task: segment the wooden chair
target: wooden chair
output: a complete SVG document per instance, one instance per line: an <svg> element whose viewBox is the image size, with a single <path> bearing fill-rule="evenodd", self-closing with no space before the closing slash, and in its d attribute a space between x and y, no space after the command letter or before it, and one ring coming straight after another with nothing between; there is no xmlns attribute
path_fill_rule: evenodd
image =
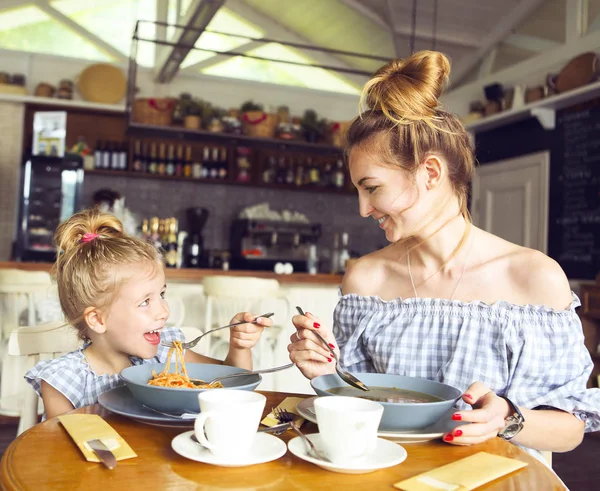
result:
<svg viewBox="0 0 600 491"><path fill-rule="evenodd" d="M26 362L16 365L20 369L13 371L4 370L1 377L19 377L22 381L22 393L10 395L11 400L18 401L19 417L18 434L19 434L36 424L38 419L38 406L39 398L37 394L23 378L27 370L32 367L41 359L52 359L70 351L76 350L81 345L81 341L77 336L76 331L69 325L61 321L57 321L33 326L25 326L13 331L10 335L8 343L8 360L17 360ZM0 409L2 404L0 398Z"/></svg>

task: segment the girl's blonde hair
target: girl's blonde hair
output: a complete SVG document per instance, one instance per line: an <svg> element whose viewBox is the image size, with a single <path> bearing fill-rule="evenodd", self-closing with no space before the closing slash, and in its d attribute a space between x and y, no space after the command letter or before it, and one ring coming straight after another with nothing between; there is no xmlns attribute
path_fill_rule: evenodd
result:
<svg viewBox="0 0 600 491"><path fill-rule="evenodd" d="M373 149L381 156L385 163L397 165L414 175L427 154L432 153L443 157L446 162L449 180L458 199L461 213L470 221L467 204L469 185L474 169L474 153L469 136L464 126L456 116L443 110L438 100L450 75L450 62L443 53L431 51L420 51L405 59L391 61L376 72L364 87L361 96L361 106L366 109L353 120L346 136L346 153L356 146Z"/></svg>
<svg viewBox="0 0 600 491"><path fill-rule="evenodd" d="M137 264L141 268L149 264L160 269L164 264L162 255L152 244L123 233L123 225L116 217L93 208L76 213L58 226L53 239L57 248L57 259L52 270L56 278L61 307L67 321L77 329L80 338L86 339L88 328L83 315L86 308L93 306L101 309L109 307L118 293L119 287L124 279L121 266Z"/></svg>

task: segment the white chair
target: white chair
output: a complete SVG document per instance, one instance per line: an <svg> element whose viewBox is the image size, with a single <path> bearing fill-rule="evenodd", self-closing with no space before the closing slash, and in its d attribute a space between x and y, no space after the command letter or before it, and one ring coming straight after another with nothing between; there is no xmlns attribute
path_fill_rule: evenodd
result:
<svg viewBox="0 0 600 491"><path fill-rule="evenodd" d="M166 322L166 326L170 327L174 327L181 328L184 322L186 313L185 304L182 297L176 294L169 294L168 301L170 312L169 317Z"/></svg>
<svg viewBox="0 0 600 491"><path fill-rule="evenodd" d="M289 317L290 306L283 290L277 280L251 277L225 276L209 276L204 278L203 283L206 302L204 328L205 332L214 327L227 324L236 313L243 311L249 311L259 314L274 312L272 327L265 330L258 345L254 350L254 360L256 368L265 368L273 366L274 354L274 346L281 330L281 326ZM200 343L203 352L217 358L223 358L227 353L229 334L225 331L220 331L205 337ZM265 390L270 390L266 387L272 384L267 376L261 387Z"/></svg>
<svg viewBox="0 0 600 491"><path fill-rule="evenodd" d="M17 435L36 424L39 412L39 399L37 394L23 378L27 370L34 366L41 359L50 359L60 356L64 353L78 349L81 343L74 328L61 321L56 321L49 323L22 327L12 332L9 339L7 360L16 360L20 362L18 370L11 371L13 377L20 377L21 389L18 393L8 394L6 398L16 405L18 413L14 415L20 417ZM0 407L5 398L3 393L0 402ZM4 384L3 382L0 392L4 392ZM3 379L8 370L2 372Z"/></svg>
<svg viewBox="0 0 600 491"><path fill-rule="evenodd" d="M5 269L0 271L0 341L5 340L13 330L17 329L20 325L33 325L37 323L35 304L37 296L44 297L52 291L52 282L49 273L40 271L29 271L17 269Z"/></svg>

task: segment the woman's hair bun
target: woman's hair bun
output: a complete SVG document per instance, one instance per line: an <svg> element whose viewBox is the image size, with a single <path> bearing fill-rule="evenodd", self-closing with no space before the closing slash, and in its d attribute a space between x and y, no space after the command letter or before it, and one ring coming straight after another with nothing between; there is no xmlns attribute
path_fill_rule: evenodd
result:
<svg viewBox="0 0 600 491"><path fill-rule="evenodd" d="M95 208L91 208L74 214L68 219L59 225L54 236L54 240L58 251L62 251L66 254L72 249L83 245L82 240L86 234L97 234L97 237L85 242L86 245L97 240L101 240L109 238L116 238L124 236L123 227L121 221L111 214L104 213Z"/></svg>
<svg viewBox="0 0 600 491"><path fill-rule="evenodd" d="M434 51L419 51L407 58L391 61L378 70L364 87L361 99L371 110L380 111L388 118L398 124L408 124L421 121L432 123L439 105L439 99L450 73L450 63L448 59L443 53Z"/></svg>

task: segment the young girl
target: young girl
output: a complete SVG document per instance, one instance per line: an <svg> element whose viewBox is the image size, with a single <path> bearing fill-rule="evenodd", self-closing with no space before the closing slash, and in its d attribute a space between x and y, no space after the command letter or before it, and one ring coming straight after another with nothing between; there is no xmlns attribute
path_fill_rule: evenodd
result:
<svg viewBox="0 0 600 491"><path fill-rule="evenodd" d="M564 452L579 445L585 431L600 431L600 389L585 389L593 364L583 342L581 322L574 309L580 304L559 264L542 253L506 241L472 225L467 207L467 196L475 160L469 136L458 118L440 108L438 99L450 73L450 65L443 53L424 51L383 66L366 85L362 94L369 108L353 121L346 137L351 178L358 191L360 214L383 231L390 245L358 260L344 277L341 297L334 314L333 332L313 315L293 317L298 332L291 337L290 358L308 378L336 371L329 354L312 331L316 329L338 349L345 368L359 372L391 373L437 380L465 391L453 419L468 422L443 436L447 443L467 446L499 436L531 449Z"/></svg>
<svg viewBox="0 0 600 491"><path fill-rule="evenodd" d="M119 372L128 366L166 361L169 348L161 345L161 341L185 340L180 329L164 327L170 312L165 296L166 286L162 254L152 245L123 233L123 225L114 216L92 209L77 213L60 225L54 235L59 254L54 268L61 307L67 320L78 332L79 337L85 342L82 348L53 360L41 361L24 376L43 399L46 417L50 418L80 407L96 403L100 394L121 384ZM271 319L259 318L256 324L251 323L257 316L251 313L238 313L231 322L250 321L231 329L229 353L223 362L186 350L184 359L189 362L223 364L252 369L251 348L257 343L264 327L272 325Z"/></svg>

